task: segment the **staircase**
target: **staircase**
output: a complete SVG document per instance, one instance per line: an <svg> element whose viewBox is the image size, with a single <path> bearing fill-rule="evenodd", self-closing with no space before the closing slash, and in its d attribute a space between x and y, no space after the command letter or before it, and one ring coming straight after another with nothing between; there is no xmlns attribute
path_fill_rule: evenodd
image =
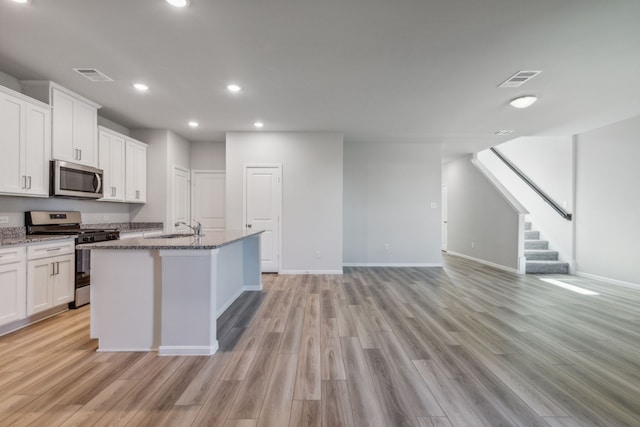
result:
<svg viewBox="0 0 640 427"><path fill-rule="evenodd" d="M526 274L569 274L569 264L558 260L558 251L548 250L549 242L544 240L540 240L540 235L539 231L531 230L532 225L531 222L525 222L525 248L524 253L526 260Z"/></svg>

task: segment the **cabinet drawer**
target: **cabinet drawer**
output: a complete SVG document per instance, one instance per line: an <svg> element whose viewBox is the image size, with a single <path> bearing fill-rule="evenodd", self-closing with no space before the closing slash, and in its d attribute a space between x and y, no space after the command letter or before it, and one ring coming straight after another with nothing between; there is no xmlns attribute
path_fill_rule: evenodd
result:
<svg viewBox="0 0 640 427"><path fill-rule="evenodd" d="M25 260L26 254L26 250L24 246L8 246L10 247L0 248L0 265L18 262Z"/></svg>
<svg viewBox="0 0 640 427"><path fill-rule="evenodd" d="M64 241L57 241L49 243L35 244L28 246L27 251L27 258L30 260L75 253L75 240L66 240Z"/></svg>

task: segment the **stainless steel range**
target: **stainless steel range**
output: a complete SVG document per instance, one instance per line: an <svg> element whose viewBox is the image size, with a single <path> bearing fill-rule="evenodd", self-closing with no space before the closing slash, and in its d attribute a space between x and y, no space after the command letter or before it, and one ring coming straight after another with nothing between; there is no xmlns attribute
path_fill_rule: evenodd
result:
<svg viewBox="0 0 640 427"><path fill-rule="evenodd" d="M27 235L62 235L75 236L76 244L106 241L119 239L119 231L114 229L95 229L82 227L81 213L77 211L27 211L25 215L25 223ZM77 249L75 253L76 257L75 284L75 300L69 304L70 309L76 308L90 303L90 286L91 282L90 269L90 251Z"/></svg>

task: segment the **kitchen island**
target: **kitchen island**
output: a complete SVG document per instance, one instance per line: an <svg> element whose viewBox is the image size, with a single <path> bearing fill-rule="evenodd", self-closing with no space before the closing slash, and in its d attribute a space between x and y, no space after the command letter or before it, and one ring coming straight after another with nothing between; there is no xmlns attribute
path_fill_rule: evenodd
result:
<svg viewBox="0 0 640 427"><path fill-rule="evenodd" d="M211 355L219 348L216 334L217 318L245 291L262 290L260 262L260 232L227 230L219 232L207 232L205 236L177 235L157 236L79 245L79 249L91 249L91 284L90 336L99 340L98 351L157 351L161 355Z"/></svg>

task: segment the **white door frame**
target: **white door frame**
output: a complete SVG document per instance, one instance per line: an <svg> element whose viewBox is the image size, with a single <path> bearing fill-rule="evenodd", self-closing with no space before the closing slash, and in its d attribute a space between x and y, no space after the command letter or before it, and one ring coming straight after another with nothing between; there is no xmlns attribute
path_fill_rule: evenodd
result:
<svg viewBox="0 0 640 427"><path fill-rule="evenodd" d="M251 168L274 168L279 171L280 181L278 184L278 196L279 200L276 204L278 220L278 231L277 235L278 241L277 249L278 253L277 260L277 273L280 272L282 265L282 203L283 199L282 192L282 183L283 179L282 168L282 163L247 163L243 165L243 198L242 223L243 229L246 229L247 221L246 211L247 185L247 171Z"/></svg>
<svg viewBox="0 0 640 427"><path fill-rule="evenodd" d="M441 194L441 234L442 232L441 241L441 250L446 252L448 249L448 190L447 185L442 185Z"/></svg>
<svg viewBox="0 0 640 427"><path fill-rule="evenodd" d="M172 165L171 182L171 197L169 209L170 213L170 218L169 229L171 233L176 232L176 228L174 225L176 221L175 209L176 205L176 199L175 176L177 171L185 172L189 180L191 180L191 174L189 169L174 164ZM189 194L188 193L189 201L188 207L189 209L188 221L190 225L191 223L191 182L189 182L188 188Z"/></svg>

